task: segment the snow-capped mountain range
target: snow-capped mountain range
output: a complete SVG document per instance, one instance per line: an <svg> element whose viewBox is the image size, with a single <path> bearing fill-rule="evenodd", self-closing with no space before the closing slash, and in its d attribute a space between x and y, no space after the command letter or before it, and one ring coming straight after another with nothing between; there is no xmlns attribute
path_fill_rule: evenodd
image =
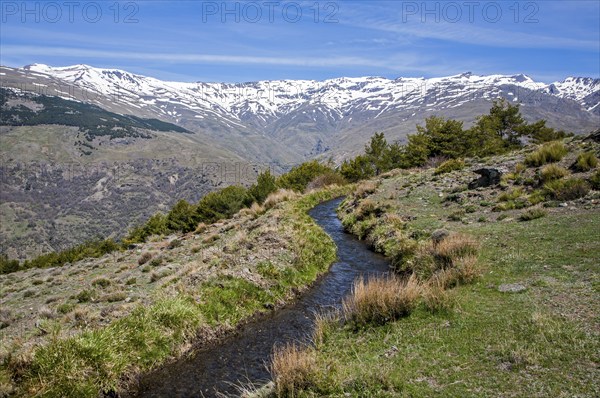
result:
<svg viewBox="0 0 600 398"><path fill-rule="evenodd" d="M103 69L82 65L60 67L35 64L19 68L1 67L0 72L1 84L30 91L88 102L115 112L162 119L195 131L202 131L226 139L246 141L261 136L264 144L273 141L274 149L289 153L284 158L309 157L334 147L349 152L361 147L366 138L376 131L389 132L390 137L401 139L432 113L452 117L471 123L477 115L486 113L490 100L500 97L522 104L522 111L528 119L546 118L551 126L581 133L587 132L600 124L600 79L573 77L550 84L537 82L525 75L496 75L480 76L470 73L438 78L408 78L388 79L379 77L339 78L322 81L306 80L277 80L233 84L223 83L189 83L164 81L115 69Z"/></svg>

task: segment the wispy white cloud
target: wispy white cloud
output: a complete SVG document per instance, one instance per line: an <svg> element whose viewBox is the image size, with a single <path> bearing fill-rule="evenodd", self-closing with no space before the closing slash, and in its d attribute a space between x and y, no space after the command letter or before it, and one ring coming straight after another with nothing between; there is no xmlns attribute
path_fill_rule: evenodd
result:
<svg viewBox="0 0 600 398"><path fill-rule="evenodd" d="M528 32L520 31L518 24L506 22L502 23L477 22L471 23L464 21L454 23L446 21L442 18L437 23L434 16L429 16L428 20L421 22L420 16L403 17L402 12L392 7L382 7L380 2L380 7L378 13L365 13L371 18L366 18L355 10L346 14L346 18L339 20L342 24L375 31L393 33L404 39L411 37L421 39L432 39L463 44L481 45L493 47L557 49L598 51L600 44L600 40L594 40L594 35L586 35L585 38L564 36L565 31L561 31L561 35L547 35L545 29L537 29L545 34L535 33L536 24L527 24Z"/></svg>
<svg viewBox="0 0 600 398"><path fill-rule="evenodd" d="M361 66L385 68L391 70L397 70L416 66L421 58L408 54L380 60L371 58L353 56L334 56L320 55L291 57L287 56L278 57L266 56L231 55L187 53L163 53L116 51L62 47L1 45L2 52L10 56L23 56L28 55L84 58L157 61L167 63L237 64L252 65L276 65L310 67L332 67Z"/></svg>

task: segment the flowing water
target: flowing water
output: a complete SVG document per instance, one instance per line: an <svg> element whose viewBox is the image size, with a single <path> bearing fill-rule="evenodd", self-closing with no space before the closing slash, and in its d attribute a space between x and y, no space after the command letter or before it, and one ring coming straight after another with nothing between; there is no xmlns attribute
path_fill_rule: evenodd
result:
<svg viewBox="0 0 600 398"><path fill-rule="evenodd" d="M245 325L238 332L219 343L198 351L192 358L186 358L157 370L147 375L141 380L139 397L211 397L236 394L238 386L251 382L255 385L268 382L270 376L267 367L273 346L295 341L306 341L312 332L314 316L315 312L323 312L340 306L343 298L349 293L353 282L358 276L388 271L388 262L384 257L370 251L366 245L344 231L335 211L342 199L338 198L321 204L311 210L310 214L319 225L328 233L337 245L338 261L330 268L329 272L295 302Z"/></svg>

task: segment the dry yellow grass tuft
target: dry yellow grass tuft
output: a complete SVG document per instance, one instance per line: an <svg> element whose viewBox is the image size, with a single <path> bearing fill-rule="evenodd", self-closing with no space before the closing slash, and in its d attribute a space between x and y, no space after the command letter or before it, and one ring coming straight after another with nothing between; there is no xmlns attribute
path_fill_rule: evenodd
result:
<svg viewBox="0 0 600 398"><path fill-rule="evenodd" d="M204 232L208 227L204 222L200 222L197 226L194 232L194 234L200 234Z"/></svg>
<svg viewBox="0 0 600 398"><path fill-rule="evenodd" d="M381 324L398 319L411 313L417 305L423 288L414 275L405 280L393 275L368 279L360 278L355 281L351 295L343 301L343 312L346 319L359 325L374 324Z"/></svg>
<svg viewBox="0 0 600 398"><path fill-rule="evenodd" d="M239 211L239 215L242 216L250 216L254 218L258 217L266 211L265 207L262 206L256 202L253 202L251 206L248 208L244 208Z"/></svg>
<svg viewBox="0 0 600 398"><path fill-rule="evenodd" d="M316 368L316 356L313 349L300 347L295 344L289 344L282 347L276 347L271 359L271 372L276 388L277 396L294 397L300 391L310 386L315 375L314 372Z"/></svg>
<svg viewBox="0 0 600 398"><path fill-rule="evenodd" d="M460 284L471 283L480 275L481 271L477 261L477 255L479 247L478 242L469 236L461 234L452 234L438 243L431 241L421 245L417 251L414 258L411 262L410 269L422 280L432 279L445 288L451 287Z"/></svg>
<svg viewBox="0 0 600 398"><path fill-rule="evenodd" d="M278 203L291 200L300 196L295 191L286 189L280 189L268 195L263 204L265 209L270 209L277 205Z"/></svg>
<svg viewBox="0 0 600 398"><path fill-rule="evenodd" d="M477 254L479 246L478 242L470 236L458 233L456 234L452 234L437 244L434 245L434 254L438 260L447 264L451 264L457 259L469 256L473 256Z"/></svg>

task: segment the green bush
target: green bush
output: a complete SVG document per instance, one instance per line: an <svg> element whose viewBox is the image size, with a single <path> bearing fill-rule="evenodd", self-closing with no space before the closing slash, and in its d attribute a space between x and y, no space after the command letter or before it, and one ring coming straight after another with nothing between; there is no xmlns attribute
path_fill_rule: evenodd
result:
<svg viewBox="0 0 600 398"><path fill-rule="evenodd" d="M435 169L434 174L437 175L452 172L450 171L460 170L464 169L465 165L464 161L461 159L451 159L446 161L441 164Z"/></svg>
<svg viewBox="0 0 600 398"><path fill-rule="evenodd" d="M585 196L590 191L590 185L585 180L577 178L568 178L570 179L556 180L549 182L544 185L544 189L548 196L556 200L574 200Z"/></svg>
<svg viewBox="0 0 600 398"><path fill-rule="evenodd" d="M198 222L213 223L219 220L231 218L235 214L242 208L247 197L247 191L244 187L237 185L224 188L218 191L209 193L200 200L196 208L196 219L191 228L184 232L194 231Z"/></svg>
<svg viewBox="0 0 600 398"><path fill-rule="evenodd" d="M595 155L591 152L586 152L578 155L576 162L572 165L573 169L582 172L586 172L598 166L598 160Z"/></svg>
<svg viewBox="0 0 600 398"><path fill-rule="evenodd" d="M560 161L568 152L568 150L564 144L556 141L545 144L532 153L528 155L525 159L525 163L529 166L538 167L548 163Z"/></svg>
<svg viewBox="0 0 600 398"><path fill-rule="evenodd" d="M169 229L167 225L167 216L160 213L156 213L143 225L136 227L130 231L127 237L122 241L126 244L136 243L140 243L145 242L148 237L154 235L162 235L168 233Z"/></svg>
<svg viewBox="0 0 600 398"><path fill-rule="evenodd" d="M182 199L176 203L166 217L166 227L171 231L189 232L194 230L198 223L196 212L196 207L192 205L185 200Z"/></svg>
<svg viewBox="0 0 600 398"><path fill-rule="evenodd" d="M340 172L344 178L346 178L348 181L355 182L373 177L375 174L375 169L370 161L366 155L360 155L351 160L345 160L342 164L340 168Z"/></svg>
<svg viewBox="0 0 600 398"><path fill-rule="evenodd" d="M280 188L289 189L299 192L304 192L310 182L322 174L335 172L331 167L322 164L315 160L313 160L292 168L289 172L279 177L277 184Z"/></svg>

